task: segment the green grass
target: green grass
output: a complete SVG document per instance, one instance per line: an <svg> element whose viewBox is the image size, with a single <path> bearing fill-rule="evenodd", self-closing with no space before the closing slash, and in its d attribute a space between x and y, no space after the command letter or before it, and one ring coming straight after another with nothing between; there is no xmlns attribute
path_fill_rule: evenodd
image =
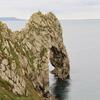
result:
<svg viewBox="0 0 100 100"><path fill-rule="evenodd" d="M40 57L42 57L46 54L44 53L47 53L47 48L44 48L41 50Z"/></svg>
<svg viewBox="0 0 100 100"><path fill-rule="evenodd" d="M12 93L8 91L4 88L0 86L0 100L42 100L35 96L27 96L29 97L23 96L17 96Z"/></svg>
<svg viewBox="0 0 100 100"><path fill-rule="evenodd" d="M0 100L44 100L42 99L38 96L33 93L33 96L26 96L28 97L24 96L17 96L13 94L13 93L1 86L0 87Z"/></svg>
<svg viewBox="0 0 100 100"><path fill-rule="evenodd" d="M0 78L0 86L3 87L8 90L11 90L12 86L9 82Z"/></svg>
<svg viewBox="0 0 100 100"><path fill-rule="evenodd" d="M30 93L28 94L31 96L21 96L15 95L15 94L11 92L12 87L9 82L4 80L0 78L0 100L42 100L44 99L40 96L38 94L34 89L32 83L31 85L30 81L26 80L27 82L27 89L28 89Z"/></svg>

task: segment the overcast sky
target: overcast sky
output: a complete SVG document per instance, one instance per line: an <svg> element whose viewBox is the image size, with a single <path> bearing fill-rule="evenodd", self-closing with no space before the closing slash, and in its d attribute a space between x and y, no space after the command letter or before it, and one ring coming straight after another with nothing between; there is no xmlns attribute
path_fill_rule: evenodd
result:
<svg viewBox="0 0 100 100"><path fill-rule="evenodd" d="M0 17L4 17L4 16L8 17L12 17L25 18L25 19L29 18L30 15L34 12L38 11L47 12L51 11L55 13L57 16L58 17L62 19L100 19L100 0L0 0Z"/></svg>

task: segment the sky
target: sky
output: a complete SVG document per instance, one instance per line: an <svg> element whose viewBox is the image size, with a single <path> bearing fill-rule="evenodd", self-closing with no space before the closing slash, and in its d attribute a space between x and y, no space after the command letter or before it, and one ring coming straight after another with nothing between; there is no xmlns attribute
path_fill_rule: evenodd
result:
<svg viewBox="0 0 100 100"><path fill-rule="evenodd" d="M60 19L100 19L100 0L0 0L0 17L15 17L19 18L28 19L31 15L33 13L38 11L42 11L43 13L52 12Z"/></svg>

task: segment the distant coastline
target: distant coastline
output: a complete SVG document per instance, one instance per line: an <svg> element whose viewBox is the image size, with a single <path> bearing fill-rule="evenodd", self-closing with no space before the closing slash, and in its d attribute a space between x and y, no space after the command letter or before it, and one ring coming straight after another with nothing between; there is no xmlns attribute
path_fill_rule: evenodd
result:
<svg viewBox="0 0 100 100"><path fill-rule="evenodd" d="M0 21L25 21L25 19L21 19L14 17L0 17Z"/></svg>
<svg viewBox="0 0 100 100"><path fill-rule="evenodd" d="M28 19L22 19L14 17L0 17L0 21L26 21ZM94 20L95 21L100 20L100 19L58 19L61 21L89 21Z"/></svg>

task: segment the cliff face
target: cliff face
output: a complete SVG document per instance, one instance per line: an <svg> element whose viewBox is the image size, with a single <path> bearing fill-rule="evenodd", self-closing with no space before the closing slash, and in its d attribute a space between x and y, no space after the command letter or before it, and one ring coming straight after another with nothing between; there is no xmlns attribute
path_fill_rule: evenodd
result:
<svg viewBox="0 0 100 100"><path fill-rule="evenodd" d="M65 48L63 44L62 33L61 27L56 17L51 13L44 15L40 12L33 14L24 28L20 31L12 32L4 23L0 22L0 99L7 100L54 100L54 98L50 95L49 90L49 66L48 68L49 61L55 67L54 71L52 71L58 78L65 79L69 76L69 62L67 54Z"/></svg>

